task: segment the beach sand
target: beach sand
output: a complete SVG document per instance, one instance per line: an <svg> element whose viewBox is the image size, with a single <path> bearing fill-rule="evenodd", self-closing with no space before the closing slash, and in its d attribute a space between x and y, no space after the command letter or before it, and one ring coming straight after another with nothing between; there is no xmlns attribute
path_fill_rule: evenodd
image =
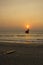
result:
<svg viewBox="0 0 43 65"><path fill-rule="evenodd" d="M0 65L43 65L43 44L39 44L41 45L37 44L24 44L14 43L0 42Z"/></svg>

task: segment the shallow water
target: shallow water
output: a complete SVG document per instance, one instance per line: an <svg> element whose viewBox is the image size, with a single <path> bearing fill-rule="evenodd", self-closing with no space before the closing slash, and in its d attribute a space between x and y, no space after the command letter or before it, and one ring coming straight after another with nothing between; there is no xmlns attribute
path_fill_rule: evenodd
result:
<svg viewBox="0 0 43 65"><path fill-rule="evenodd" d="M22 34L15 34L15 33L0 33L0 65L43 65L43 34L39 34L38 32L37 34L34 33L34 34L33 33L30 33L30 34L24 34L22 33ZM24 44L16 44L16 43L24 43ZM37 44L41 44L42 43L42 45L37 45ZM10 44L10 43L14 43L14 44ZM34 44L30 44L30 43L34 43ZM35 43L37 43L36 45L34 45ZM1 43L1 42L3 42ZM29 44L30 44L30 45Z"/></svg>
<svg viewBox="0 0 43 65"><path fill-rule="evenodd" d="M43 43L43 32L42 34L38 33L33 33L35 34L31 33L27 34L24 33L20 34L22 33L17 34L13 33L0 33L0 42L4 42L17 43Z"/></svg>

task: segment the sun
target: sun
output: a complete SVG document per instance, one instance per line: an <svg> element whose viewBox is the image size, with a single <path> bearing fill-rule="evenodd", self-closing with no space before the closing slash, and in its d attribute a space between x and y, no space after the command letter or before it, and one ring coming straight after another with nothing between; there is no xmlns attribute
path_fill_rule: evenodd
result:
<svg viewBox="0 0 43 65"><path fill-rule="evenodd" d="M29 29L30 27L30 25L28 24L26 24L26 28Z"/></svg>

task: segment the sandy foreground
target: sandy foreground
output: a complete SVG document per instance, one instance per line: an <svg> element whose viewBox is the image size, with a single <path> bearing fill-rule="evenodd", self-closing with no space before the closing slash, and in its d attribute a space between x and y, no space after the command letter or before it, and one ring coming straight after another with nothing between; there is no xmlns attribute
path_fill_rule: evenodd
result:
<svg viewBox="0 0 43 65"><path fill-rule="evenodd" d="M5 42L0 42L0 65L43 65L43 44L38 45L40 44L24 44L10 43L5 43L7 42L3 43Z"/></svg>

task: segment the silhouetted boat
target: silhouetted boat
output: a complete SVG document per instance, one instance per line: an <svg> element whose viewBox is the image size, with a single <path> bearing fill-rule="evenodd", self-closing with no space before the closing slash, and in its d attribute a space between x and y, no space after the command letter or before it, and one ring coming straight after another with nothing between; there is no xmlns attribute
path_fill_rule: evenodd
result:
<svg viewBox="0 0 43 65"><path fill-rule="evenodd" d="M29 29L28 29L24 32L28 34L29 33Z"/></svg>

